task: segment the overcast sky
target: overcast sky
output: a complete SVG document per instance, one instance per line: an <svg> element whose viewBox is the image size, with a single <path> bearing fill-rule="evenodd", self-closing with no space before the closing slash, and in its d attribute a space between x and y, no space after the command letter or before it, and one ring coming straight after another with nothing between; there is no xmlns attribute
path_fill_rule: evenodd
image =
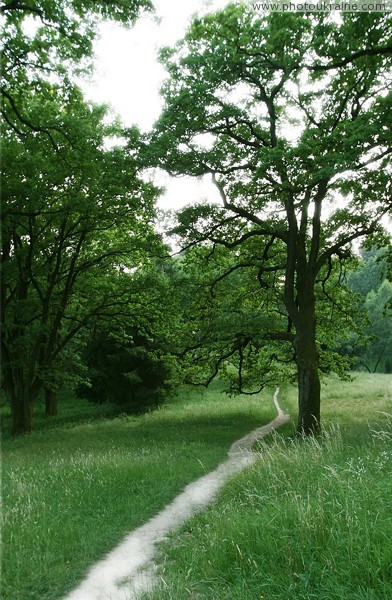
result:
<svg viewBox="0 0 392 600"><path fill-rule="evenodd" d="M95 46L95 74L91 83L83 86L88 97L97 102L109 103L120 116L125 125L137 124L142 131L148 131L160 114L162 103L159 93L160 86L165 76L165 71L157 60L157 52L160 47L173 44L184 35L192 16L223 7L228 4L228 0L154 0L157 16L147 15L139 19L133 28L128 29L112 23L106 23L101 26L101 35ZM191 178L171 178L162 175L156 183L167 188L167 192L158 204L163 208L174 209L200 198L217 198L217 191L208 178L201 181Z"/></svg>

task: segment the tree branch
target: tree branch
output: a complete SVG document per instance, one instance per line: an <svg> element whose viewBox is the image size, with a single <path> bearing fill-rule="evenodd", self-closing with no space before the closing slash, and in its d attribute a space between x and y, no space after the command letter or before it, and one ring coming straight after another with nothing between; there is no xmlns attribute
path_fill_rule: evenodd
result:
<svg viewBox="0 0 392 600"><path fill-rule="evenodd" d="M0 7L0 13L5 13L6 11L17 10L33 13L39 15L42 21L44 17L43 11L35 7L30 6L22 3L18 0L12 0L12 1Z"/></svg>
<svg viewBox="0 0 392 600"><path fill-rule="evenodd" d="M364 49L356 52L342 60L324 65L318 64L311 66L309 65L305 67L311 71L326 71L334 69L340 68L348 64L353 62L359 58L366 56L385 55L392 54L392 46L383 46L385 47L380 47Z"/></svg>
<svg viewBox="0 0 392 600"><path fill-rule="evenodd" d="M215 172L212 172L212 180L214 184L217 188L220 194L223 204L224 208L233 212L262 227L258 235L274 235L283 241L287 241L287 234L282 232L276 231L266 226L266 222L251 213L247 210L241 207L236 206L228 201L223 186L216 178Z"/></svg>
<svg viewBox="0 0 392 600"><path fill-rule="evenodd" d="M56 131L62 135L71 145L73 147L72 142L68 136L60 127L54 126L42 127L34 124L29 120L25 117L22 114L19 110L14 99L4 88L0 88L1 94L7 99L10 104L13 111L19 120L23 124L33 131L44 133L46 135L47 135L52 145L56 152L58 152L59 148L50 131ZM15 126L11 125L14 130L21 135L25 135ZM9 123L9 119L7 118L7 122Z"/></svg>
<svg viewBox="0 0 392 600"><path fill-rule="evenodd" d="M392 197L391 197L386 208L380 213L377 220L366 227L358 230L349 235L344 237L339 241L321 254L316 264L316 272L318 273L322 267L329 258L335 254L338 254L341 249L348 244L358 238L364 236L369 235L376 232L380 225L379 221L382 216L389 213L392 207Z"/></svg>

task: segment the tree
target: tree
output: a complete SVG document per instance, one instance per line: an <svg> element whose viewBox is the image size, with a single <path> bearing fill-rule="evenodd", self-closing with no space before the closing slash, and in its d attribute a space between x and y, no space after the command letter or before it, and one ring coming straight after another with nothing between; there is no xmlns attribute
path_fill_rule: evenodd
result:
<svg viewBox="0 0 392 600"><path fill-rule="evenodd" d="M230 393L251 394L259 393L266 385L278 385L283 381L295 381L295 358L290 335L284 344L283 333L287 325L287 316L282 298L283 284L276 272L261 272L258 267L257 246L254 238L237 249L235 256L226 248L219 246L212 252L210 247L193 247L183 252L182 269L188 278L183 287L183 320L181 344L186 381L195 385L208 385L217 375L226 382ZM351 363L347 355L341 356L337 350L338 342L349 336L352 330L357 330L357 311L352 309L352 294L342 283L343 276L330 275L325 282L326 270L316 284L318 335L317 343L320 354L320 369L323 373L338 372L340 376L345 377Z"/></svg>
<svg viewBox="0 0 392 600"><path fill-rule="evenodd" d="M366 297L365 305L370 321L370 325L367 329L367 333L370 337L370 342L367 354L368 362L373 363L373 372L377 372L379 366L384 364L384 371L388 372L389 368L387 367L388 357L392 357L392 284L389 280L385 279L376 291L371 290Z"/></svg>
<svg viewBox="0 0 392 600"><path fill-rule="evenodd" d="M61 126L53 114L49 120L47 114L31 113L25 102L26 98L40 90L48 81L60 85L65 90L73 87L72 77L89 71L94 39L98 23L103 19L111 20L127 25L132 25L142 11L149 11L153 9L150 0L64 0L58 2L51 0L2 0L0 7L2 29L1 76L0 91L2 99L1 113L7 124L22 136L33 132L43 134L52 139L52 133L61 131Z"/></svg>
<svg viewBox="0 0 392 600"><path fill-rule="evenodd" d="M83 379L83 366L80 362L81 336L90 319L110 317L114 319L128 308L132 300L132 285L125 271L139 269L146 256L160 244L153 230L155 191L139 179L136 157L137 135L135 130L124 131L117 123L104 127L105 109L86 104L75 82L75 76L88 72L91 66L92 44L100 19L109 19L128 25L133 24L141 11L153 9L149 0L66 0L62 2L8 0L0 4L2 31L1 80L3 149L3 222L2 327L3 379L12 410L12 433L17 434L31 431L34 402L40 389L45 388L47 414L56 412L55 393L62 384ZM128 138L128 148L105 150L107 139L115 135Z"/></svg>
<svg viewBox="0 0 392 600"><path fill-rule="evenodd" d="M127 149L116 147L105 151L105 140L113 131L113 126L103 126L104 108L87 105L78 94L63 105L60 93L52 96L39 107L43 116L56 111L63 120L62 130L78 140L77 145L62 143L61 152L54 152L50 137L38 135L29 135L20 140L13 130L6 131L2 149L3 189L2 286L1 319L4 386L11 405L13 435L31 431L34 402L42 387L54 392L64 378L64 370L69 374L70 362L66 355L70 345L93 319L116 318L128 313L134 294L129 271L138 271L149 259L150 254L165 253L160 240L153 228L157 190L139 178L135 146L138 132L129 132L129 144Z"/></svg>
<svg viewBox="0 0 392 600"><path fill-rule="evenodd" d="M163 49L160 55L170 76L163 89L165 108L145 148L146 164L163 166L169 173L199 176L210 173L222 203L203 204L182 214L178 230L186 247L205 246L212 258L221 246L231 251L235 269L241 265L238 259L243 249L253 244L251 264L241 266L256 271L260 280L274 286L284 308L285 327L265 333L265 338L292 344L298 376L298 430L306 435L320 429L320 328L317 321L317 287L328 301L326 286L338 264L350 257L350 244L356 240L382 231L381 218L392 209L390 162L392 99L388 66L392 51L390 15L378 13L344 13L338 21L325 14L273 13L262 17L245 5L232 5L223 10L194 21L185 38L172 49Z"/></svg>
<svg viewBox="0 0 392 600"><path fill-rule="evenodd" d="M96 403L109 402L121 404L127 412L141 412L162 403L178 381L177 338L181 320L181 310L176 289L172 287L173 279L170 275L170 260L164 259L152 261L130 277L133 291L133 300L124 316L116 319L100 319L93 322L88 342L84 352L85 362L88 368L86 380L78 389L78 394Z"/></svg>
<svg viewBox="0 0 392 600"><path fill-rule="evenodd" d="M347 281L350 290L354 292L356 300L362 312L361 323L361 331L357 333L352 332L348 343L342 343L341 352L351 356L359 368L364 367L371 373L381 369L388 373L390 369L388 357L392 354L392 328L391 320L392 298L391 284L387 277L389 248L385 246L381 248L373 247L369 249L362 247L354 269L348 272Z"/></svg>
<svg viewBox="0 0 392 600"><path fill-rule="evenodd" d="M165 399L172 386L173 378L173 362L167 350L160 348L160 341L140 332L137 326L133 327L128 326L128 330L120 332L108 329L95 329L85 352L86 357L88 384L82 384L78 389L78 395L97 403L109 402L122 405L126 411L136 413L145 411L162 403Z"/></svg>
<svg viewBox="0 0 392 600"><path fill-rule="evenodd" d="M348 272L347 279L347 284L351 290L365 298L370 291L376 291L387 276L387 255L388 247L381 248L373 247L369 250L362 246L356 267Z"/></svg>

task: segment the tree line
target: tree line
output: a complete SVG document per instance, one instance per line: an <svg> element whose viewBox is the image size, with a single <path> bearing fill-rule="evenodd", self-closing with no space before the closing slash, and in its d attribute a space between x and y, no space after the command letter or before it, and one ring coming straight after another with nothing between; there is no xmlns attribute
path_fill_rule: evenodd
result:
<svg viewBox="0 0 392 600"><path fill-rule="evenodd" d="M144 10L153 10L149 2L68 0L55 8L49 0L3 2L0 8L3 24L2 93L2 388L11 407L13 435L31 432L36 399L45 392L47 415L56 413L56 393L64 387L76 388L79 394L95 401L119 402L135 411L154 406L182 382L206 386L219 375L231 393L257 394L264 386L288 380L298 383L298 431L307 435L320 430L320 373L334 371L345 377L353 365L370 370L391 370L391 246L384 220L391 211L391 121L390 56L392 52L390 15L378 13L343 14L340 22L325 14L258 14L244 5L235 5L193 21L184 39L160 54L169 76L162 90L165 106L153 130L145 135L108 117L108 108L87 102L75 81L76 74L91 69L92 44L100 18L132 24ZM211 176L221 201L187 206L175 215L170 233L182 250L175 255L156 229L159 189L145 180L144 169L159 167L174 175ZM361 257L353 244L362 244Z"/></svg>

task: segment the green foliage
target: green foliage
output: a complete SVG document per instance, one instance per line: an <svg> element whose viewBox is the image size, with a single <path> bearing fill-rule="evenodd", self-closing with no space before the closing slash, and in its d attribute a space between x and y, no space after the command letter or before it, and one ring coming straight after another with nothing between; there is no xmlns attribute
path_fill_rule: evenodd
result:
<svg viewBox="0 0 392 600"><path fill-rule="evenodd" d="M361 259L356 269L350 270L347 277L347 282L350 289L366 298L367 294L372 290L376 292L380 285L386 277L387 273L387 267L386 258L387 248L378 249L374 247L371 249L361 248Z"/></svg>
<svg viewBox="0 0 392 600"><path fill-rule="evenodd" d="M349 362L335 352L339 329L344 338L356 320L350 309L350 296L340 287L342 267L352 258L352 242L356 239L383 235L382 217L392 209L390 155L392 144L391 134L392 96L388 87L391 46L391 15L378 13L346 13L337 21L331 14L273 13L262 15L242 2L193 21L186 36L172 49L164 49L160 56L169 76L162 90L165 101L164 110L142 151L146 164L164 167L169 173L196 176L210 174L220 196L220 204L201 204L181 211L175 230L185 248L201 247L200 288L210 286L211 296L204 313L212 316L202 324L200 339L211 345L205 352L207 368L219 366L236 354L239 367L247 359L259 381L275 371L275 363L295 358L299 376L299 401L306 417L300 412L299 429L312 429L311 422L318 421L320 395L318 369L346 372ZM217 248L225 250L225 268ZM269 336L274 345L269 349L265 347ZM284 342L280 352L274 344ZM241 388L241 367L237 385ZM236 345L236 333L242 341ZM244 318L247 323L242 337Z"/></svg>
<svg viewBox="0 0 392 600"><path fill-rule="evenodd" d="M35 0L29 3L18 0L4 0L0 9L2 19L1 92L3 101L2 113L8 125L20 134L25 135L31 132L50 134L56 126L44 113L40 115L39 110L33 111L26 101L29 96L38 94L55 93L54 89L58 84L65 94L75 89L72 79L74 74L79 75L89 69L92 52L92 44L99 21L105 19L131 25L142 11L153 9L150 0L133 0L129 1L117 0L65 0L58 2L51 0Z"/></svg>
<svg viewBox="0 0 392 600"><path fill-rule="evenodd" d="M266 385L278 385L283 381L294 381L296 377L295 357L292 345L292 333L287 329L287 317L282 299L284 283L273 270L263 272L257 259L258 239L251 236L238 247L234 255L221 245L213 248L199 244L183 252L178 265L183 275L183 318L181 343L186 382L205 385L217 375L226 382L229 393L256 393ZM320 354L320 369L324 374L335 372L344 378L349 377L349 370L353 362L347 354L341 355L336 349L355 332L358 337L364 324L360 307L353 303L352 292L343 284L344 272L333 274L325 267L321 272L315 286L318 329L316 337L317 347ZM270 256L271 263L284 262L284 247L276 246ZM188 207L178 215L181 222L198 212L198 207ZM204 206L203 217L199 211L199 219L205 219L210 212L210 207ZM232 226L228 222L226 230L228 235ZM179 233L180 225L175 231Z"/></svg>
<svg viewBox="0 0 392 600"><path fill-rule="evenodd" d="M117 122L107 125L107 109L85 103L74 78L88 71L91 63L92 43L100 20L107 19L131 25L142 10L152 10L150 0L114 1L68 0L61 2L42 0L32 2L10 1L1 2L2 50L1 61L3 202L2 283L2 325L3 383L12 409L14 434L31 431L34 402L41 388L56 391L64 385L74 386L84 380L86 375L81 355L85 342L84 329L92 318L108 319L122 312L130 302L130 278L126 271L139 268L148 254L163 249L153 227L156 190L139 178L137 161L138 131L124 131ZM112 136L127 137L128 147L107 149Z"/></svg>
<svg viewBox="0 0 392 600"><path fill-rule="evenodd" d="M392 353L392 321L391 317L392 299L392 285L386 276L388 272L387 254L389 248L385 247L380 249L372 248L371 250L361 249L362 259L357 270L348 273L348 285L355 292L359 293L358 301L367 319L363 326L362 336L353 332L351 338L349 347L343 345L343 350L355 357L358 366L374 372L380 371L390 372L390 357Z"/></svg>
<svg viewBox="0 0 392 600"><path fill-rule="evenodd" d="M43 385L56 392L62 385L75 385L86 379L81 354L85 341L84 330L92 318L116 318L129 305L131 296L129 270L140 268L151 252L165 253L153 228L155 199L158 191L138 177L139 164L137 160L138 134L136 130L124 131L117 122L107 125L107 109L84 102L82 93L75 83L75 76L84 73L90 66L93 40L100 20L109 19L126 24L133 24L139 13L153 8L149 0L113 1L72 0L23 2L12 0L1 4L2 28L2 128L3 208L2 276L3 382L12 409L14 434L30 432L34 401ZM107 150L112 137L127 137L127 148L113 147Z"/></svg>
<svg viewBox="0 0 392 600"><path fill-rule="evenodd" d="M256 265L252 266L252 253L256 248L251 238L238 252L234 262L229 252L222 248L196 247L184 253L180 266L184 274L183 316L183 329L182 346L186 381L196 384L207 384L218 374L226 383L228 391L232 393L255 393L267 385L272 385L293 376L293 370L289 366L292 356L290 345L285 347L273 342L273 332L285 326L282 304L276 289L272 285L274 277L261 279Z"/></svg>
<svg viewBox="0 0 392 600"><path fill-rule="evenodd" d="M368 356L372 357L375 362L373 369L375 373L381 363L392 356L392 308L391 304L392 298L392 283L386 279L379 287L377 291L370 291L366 297L365 308L369 316L371 324L367 329L367 333L371 339L368 351Z"/></svg>
<svg viewBox="0 0 392 600"><path fill-rule="evenodd" d="M136 329L128 331L127 335L117 336L110 335L109 331L97 331L85 350L85 357L88 368L87 376L89 380L89 386L82 386L78 391L79 395L98 403L108 402L120 404L129 412L140 412L156 406L164 401L170 388L170 381L172 377L171 364L167 356L158 350L156 342L143 336Z"/></svg>
<svg viewBox="0 0 392 600"><path fill-rule="evenodd" d="M14 433L31 430L32 405L43 384L55 390L65 385L76 385L87 377L80 357L86 340L85 329L94 320L117 319L131 313L130 306L139 307L144 302L133 286L131 272L136 272L149 262L151 255L165 256L166 251L154 229L157 189L140 178L137 156L138 134L137 130L123 131L117 123L103 124L107 113L106 108L85 103L80 92L72 86L69 90L59 85L45 83L32 95L23 99L32 120L37 115L51 126L47 129L27 134L8 127L3 135L2 156L3 230L2 253L2 323L3 329L4 385L14 413ZM108 138L123 134L128 136L128 146L107 148Z"/></svg>

